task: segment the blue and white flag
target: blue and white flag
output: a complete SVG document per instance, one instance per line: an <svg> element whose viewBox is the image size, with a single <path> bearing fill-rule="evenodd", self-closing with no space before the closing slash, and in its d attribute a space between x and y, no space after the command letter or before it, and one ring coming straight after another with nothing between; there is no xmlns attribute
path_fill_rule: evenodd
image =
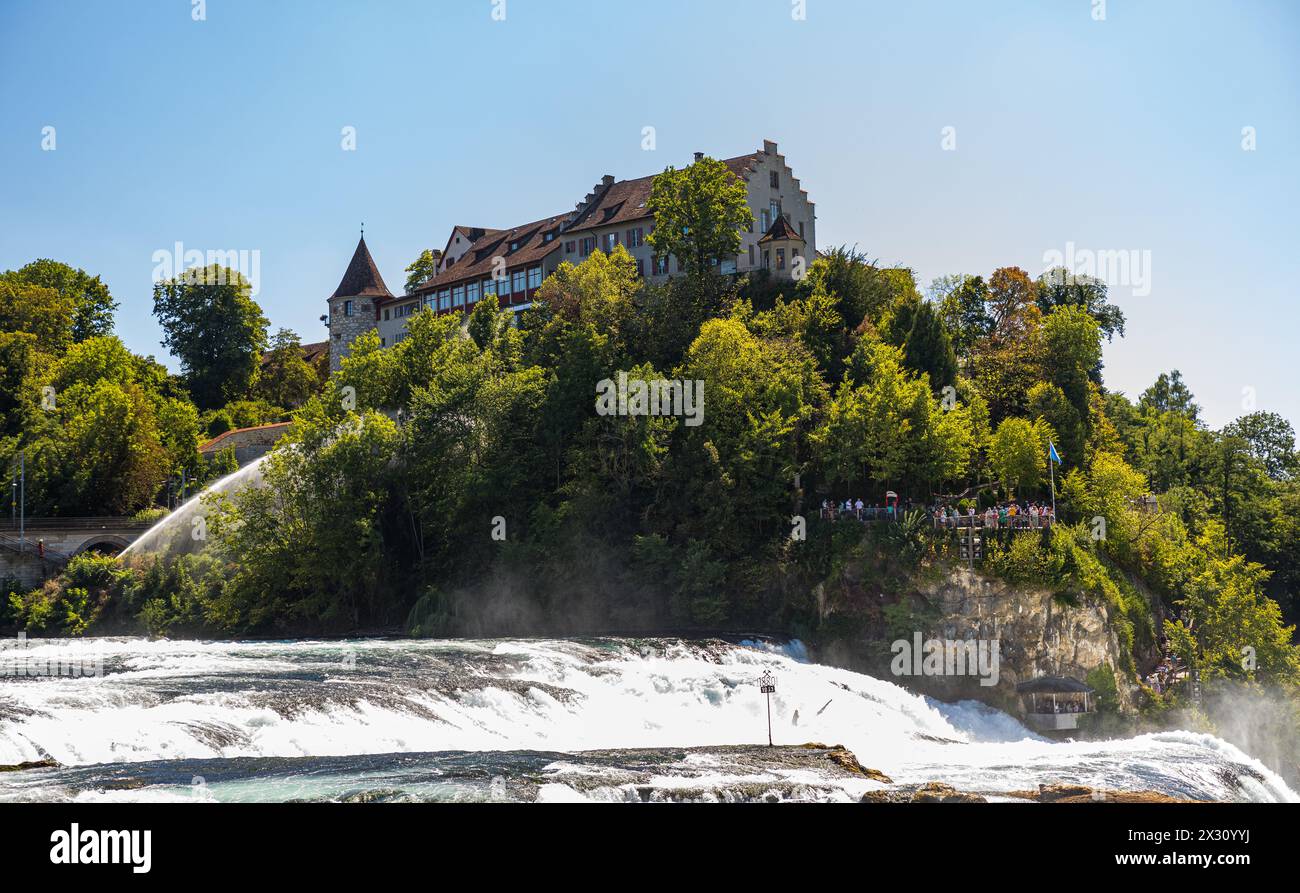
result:
<svg viewBox="0 0 1300 893"><path fill-rule="evenodd" d="M1053 442L1049 441L1049 460L1057 464L1061 464L1061 460L1054 446Z"/></svg>

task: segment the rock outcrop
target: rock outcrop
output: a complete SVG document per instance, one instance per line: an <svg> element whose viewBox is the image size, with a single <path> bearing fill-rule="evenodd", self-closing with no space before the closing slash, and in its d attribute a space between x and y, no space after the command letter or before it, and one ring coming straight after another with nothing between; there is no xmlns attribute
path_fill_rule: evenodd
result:
<svg viewBox="0 0 1300 893"><path fill-rule="evenodd" d="M1090 672L1105 665L1116 671L1120 708L1133 708L1133 689L1123 683L1124 668L1133 664L1116 635L1113 608L1100 597L1080 596L1067 603L1049 589L1019 584L1013 585L960 566L928 580L905 583L889 593L871 593L861 568L851 563L840 570L836 584L820 583L813 592L823 622L835 614L855 615L866 620L865 634L857 641L834 640L820 643L818 659L875 675L944 701L978 700L1020 717L1024 713L1022 700L1016 693L1016 684L1043 674L1071 676L1085 681ZM892 628L887 617L890 604L902 604L914 613L922 640L996 642L998 650L996 684L984 685L979 675L900 675L893 673L891 644L899 635L896 620Z"/></svg>

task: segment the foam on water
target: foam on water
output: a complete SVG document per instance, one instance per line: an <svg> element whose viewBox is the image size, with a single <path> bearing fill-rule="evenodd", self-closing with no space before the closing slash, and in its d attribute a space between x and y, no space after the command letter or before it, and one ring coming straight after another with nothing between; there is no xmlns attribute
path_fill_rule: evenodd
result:
<svg viewBox="0 0 1300 893"><path fill-rule="evenodd" d="M904 783L942 780L961 788L991 791L1031 789L1040 783L1076 782L1114 791L1146 789L1205 799L1298 800L1277 775L1230 744L1206 734L1171 732L1103 742L1054 742L1034 735L1008 715L974 702L944 705L870 676L799 661L800 647L747 647L719 642L611 639L594 640L390 641L219 643L109 639L92 643L103 650L105 674L98 678L0 677L0 764L52 758L65 766L242 757L319 757L394 753L543 751L557 752L766 743L766 705L755 684L765 669L778 676L771 703L773 736L778 743L845 744L862 762ZM37 640L30 648L53 660L79 643ZM15 664L10 650L0 650L0 671ZM544 797L564 795L560 783Z"/></svg>

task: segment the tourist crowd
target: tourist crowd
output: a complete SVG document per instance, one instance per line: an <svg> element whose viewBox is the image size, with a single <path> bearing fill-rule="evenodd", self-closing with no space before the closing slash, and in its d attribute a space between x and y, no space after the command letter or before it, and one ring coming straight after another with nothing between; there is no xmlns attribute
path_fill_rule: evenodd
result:
<svg viewBox="0 0 1300 893"><path fill-rule="evenodd" d="M934 506L929 512L936 528L950 528L983 527L989 529L1035 529L1049 527L1056 521L1054 509L1049 505L1030 501L1011 501L987 507L982 512L970 505L964 510L942 504ZM916 506L910 501L900 507L894 499L884 505L866 503L860 498L849 498L842 500L824 499L821 505L821 519L826 520L857 520L862 521L895 520L905 513L921 506Z"/></svg>
<svg viewBox="0 0 1300 893"><path fill-rule="evenodd" d="M1143 676L1143 682L1151 688L1158 694L1163 694L1179 683L1185 680L1187 676L1187 669L1178 656L1172 653L1167 644L1162 638L1162 644L1163 657L1159 664L1149 673Z"/></svg>
<svg viewBox="0 0 1300 893"><path fill-rule="evenodd" d="M904 506L899 506L893 501L883 506L878 504L868 505L859 498L840 501L824 499L821 506L821 516L823 520L896 520L900 515L912 509L913 505L910 501Z"/></svg>
<svg viewBox="0 0 1300 893"><path fill-rule="evenodd" d="M971 505L963 512L955 508L940 505L931 510L935 528L982 527L989 529L1034 529L1051 526L1055 521L1055 512L1050 505L1041 505L1035 502L1012 502L990 506L981 512Z"/></svg>

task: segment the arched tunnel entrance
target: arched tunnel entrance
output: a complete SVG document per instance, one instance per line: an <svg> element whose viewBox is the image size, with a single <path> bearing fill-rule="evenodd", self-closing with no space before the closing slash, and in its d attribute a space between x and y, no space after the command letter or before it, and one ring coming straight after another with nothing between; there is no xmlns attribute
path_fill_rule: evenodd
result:
<svg viewBox="0 0 1300 893"><path fill-rule="evenodd" d="M109 556L120 554L131 543L125 537L111 536L99 536L89 540L73 554L94 553Z"/></svg>

